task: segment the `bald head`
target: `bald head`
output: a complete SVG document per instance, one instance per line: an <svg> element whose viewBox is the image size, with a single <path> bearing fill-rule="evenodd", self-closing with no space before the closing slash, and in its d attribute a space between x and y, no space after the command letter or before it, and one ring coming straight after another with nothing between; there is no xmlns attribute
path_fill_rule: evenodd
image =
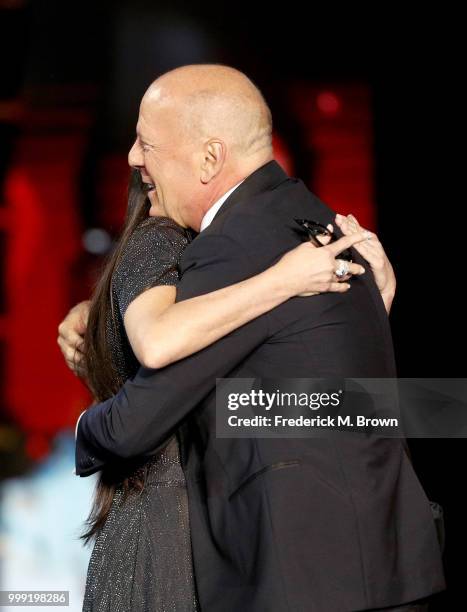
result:
<svg viewBox="0 0 467 612"><path fill-rule="evenodd" d="M260 91L244 73L227 66L206 64L184 66L166 73L151 84L143 99L142 105L167 105L176 111L178 127L183 138L207 140L211 138L218 138L224 141L230 155L244 159L251 156L272 154L272 121L270 111Z"/></svg>
<svg viewBox="0 0 467 612"><path fill-rule="evenodd" d="M150 214L157 214L159 208L181 225L192 227L198 231L204 214L218 200L233 187L273 158L271 113L260 91L244 74L234 68L218 65L191 65L175 69L161 76L149 87L141 103L137 127L137 138L129 154L129 164L140 170L143 181L155 187L149 191L153 202Z"/></svg>

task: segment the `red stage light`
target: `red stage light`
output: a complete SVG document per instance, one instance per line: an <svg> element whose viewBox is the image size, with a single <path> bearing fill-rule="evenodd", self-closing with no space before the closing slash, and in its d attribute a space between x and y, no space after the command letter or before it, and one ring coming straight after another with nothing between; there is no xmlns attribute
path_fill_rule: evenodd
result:
<svg viewBox="0 0 467 612"><path fill-rule="evenodd" d="M332 92L328 91L322 91L317 95L316 102L318 108L323 114L334 115L340 111L341 107L341 102L338 96Z"/></svg>

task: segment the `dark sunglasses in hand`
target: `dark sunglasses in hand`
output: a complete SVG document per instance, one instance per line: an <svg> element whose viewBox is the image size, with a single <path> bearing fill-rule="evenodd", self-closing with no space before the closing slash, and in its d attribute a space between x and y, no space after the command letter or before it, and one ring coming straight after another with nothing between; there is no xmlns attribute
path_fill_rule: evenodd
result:
<svg viewBox="0 0 467 612"><path fill-rule="evenodd" d="M335 242L337 238L334 233L330 231L327 227L320 223L311 220L303 219L293 219L299 225L307 232L309 240L317 247L325 246L318 240L317 236L325 236L330 237L330 242ZM346 249L340 253L337 258L352 262L352 255L349 249Z"/></svg>

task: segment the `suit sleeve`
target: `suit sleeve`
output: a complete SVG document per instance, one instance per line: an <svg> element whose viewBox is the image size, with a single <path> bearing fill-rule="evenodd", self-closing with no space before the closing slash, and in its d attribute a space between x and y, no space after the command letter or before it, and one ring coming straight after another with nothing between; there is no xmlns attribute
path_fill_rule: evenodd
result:
<svg viewBox="0 0 467 612"><path fill-rule="evenodd" d="M78 425L76 445L76 474L82 476L87 476L101 469L107 462L112 460L152 454L164 446L165 442L178 428L187 415L215 389L216 378L226 377L230 371L266 340L269 334L267 315L263 315L195 354L159 370L141 368L133 379L127 381L117 395L104 402L89 408L82 416ZM182 262L182 278L177 290L177 301L203 294L240 281L253 274L249 260L238 242L227 235L212 234L198 237L188 248Z"/></svg>

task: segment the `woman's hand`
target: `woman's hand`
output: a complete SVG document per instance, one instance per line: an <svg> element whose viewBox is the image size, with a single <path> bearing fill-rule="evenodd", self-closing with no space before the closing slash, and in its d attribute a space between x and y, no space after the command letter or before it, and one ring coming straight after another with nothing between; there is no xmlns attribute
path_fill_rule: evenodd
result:
<svg viewBox="0 0 467 612"><path fill-rule="evenodd" d="M348 272L345 276L338 278L336 273L342 260L338 259L339 254L346 249L366 240L365 231L352 233L322 247L316 247L312 242L305 242L284 255L271 270L280 275L281 283L285 285L291 297L299 295L303 296L314 295L324 292L347 292L351 285L346 282L352 275L362 275L366 270L359 264L345 262L348 267Z"/></svg>
<svg viewBox="0 0 467 612"><path fill-rule="evenodd" d="M339 214L336 217L336 224L345 236L359 235L362 231L367 232L367 239L354 244L355 248L370 266L374 276L376 284L382 296L386 309L389 314L396 289L396 279L393 268L378 238L374 233L364 230L355 217L351 214L346 217Z"/></svg>

